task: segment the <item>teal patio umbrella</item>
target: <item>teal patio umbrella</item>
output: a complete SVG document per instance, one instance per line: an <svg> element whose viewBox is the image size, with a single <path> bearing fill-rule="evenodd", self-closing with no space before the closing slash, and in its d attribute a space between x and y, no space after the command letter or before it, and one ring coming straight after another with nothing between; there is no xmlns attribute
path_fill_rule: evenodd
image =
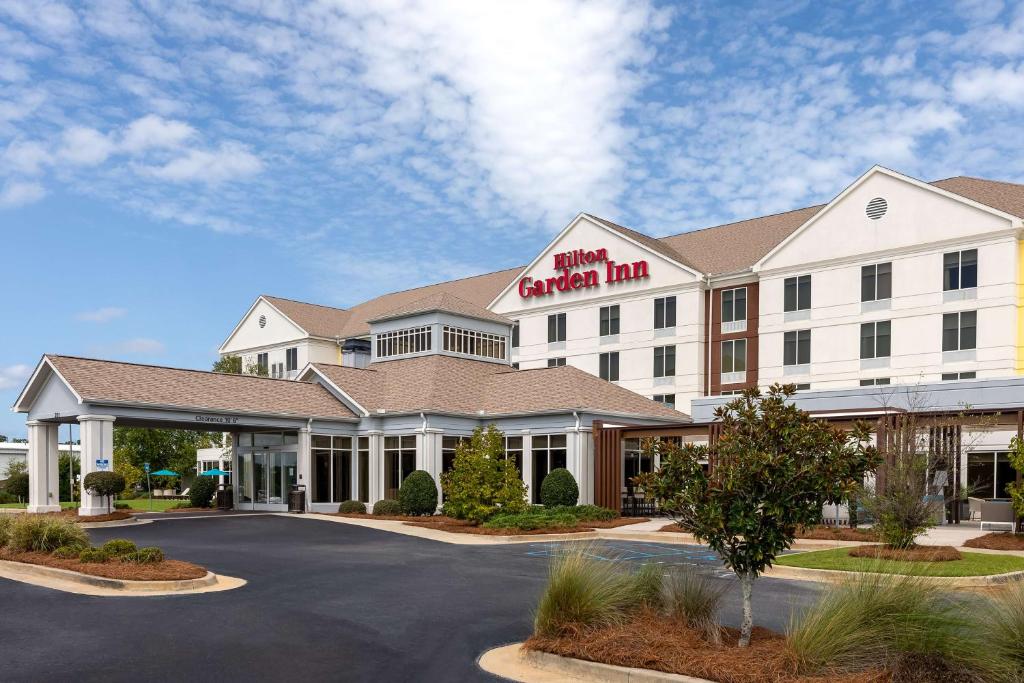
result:
<svg viewBox="0 0 1024 683"><path fill-rule="evenodd" d="M178 473L167 469L164 469L149 473L154 476L180 476Z"/></svg>
<svg viewBox="0 0 1024 683"><path fill-rule="evenodd" d="M200 473L201 476L229 476L231 472L224 471L218 468L214 468Z"/></svg>

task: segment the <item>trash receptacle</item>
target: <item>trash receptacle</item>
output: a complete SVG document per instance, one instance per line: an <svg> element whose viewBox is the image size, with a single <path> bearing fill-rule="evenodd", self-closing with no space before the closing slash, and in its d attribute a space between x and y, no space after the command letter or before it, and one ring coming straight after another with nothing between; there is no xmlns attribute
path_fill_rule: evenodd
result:
<svg viewBox="0 0 1024 683"><path fill-rule="evenodd" d="M288 512L301 513L305 513L306 485L294 485L289 496L289 501Z"/></svg>
<svg viewBox="0 0 1024 683"><path fill-rule="evenodd" d="M230 510L233 506L233 497L231 487L223 484L218 487L216 494L216 507L220 510Z"/></svg>

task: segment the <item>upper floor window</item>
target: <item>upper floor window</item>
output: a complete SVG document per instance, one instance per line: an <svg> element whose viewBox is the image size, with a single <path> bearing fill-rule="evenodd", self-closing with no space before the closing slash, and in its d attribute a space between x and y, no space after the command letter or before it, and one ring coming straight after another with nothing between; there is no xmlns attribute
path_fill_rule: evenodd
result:
<svg viewBox="0 0 1024 683"><path fill-rule="evenodd" d="M862 386L873 386L890 385L890 378L871 378L869 379L861 379L859 383L861 387Z"/></svg>
<svg viewBox="0 0 1024 683"><path fill-rule="evenodd" d="M942 350L947 351L969 350L976 348L976 338L977 316L976 311L963 311L965 312L943 314L943 323Z"/></svg>
<svg viewBox="0 0 1024 683"><path fill-rule="evenodd" d="M745 321L747 316L746 309L746 301L747 287L731 289L722 291L722 315L721 319L723 323Z"/></svg>
<svg viewBox="0 0 1024 683"><path fill-rule="evenodd" d="M256 357L256 369L258 374L267 375L270 370L268 353L264 352L262 353L258 353Z"/></svg>
<svg viewBox="0 0 1024 683"><path fill-rule="evenodd" d="M977 249L972 249L944 254L943 281L943 291L973 288L977 286L978 264L978 256Z"/></svg>
<svg viewBox="0 0 1024 683"><path fill-rule="evenodd" d="M860 358L867 359L889 357L891 353L891 321L886 321L864 323L861 325L860 340Z"/></svg>
<svg viewBox="0 0 1024 683"><path fill-rule="evenodd" d="M800 310L811 309L811 275L802 275L786 278L784 282L784 312L790 312Z"/></svg>
<svg viewBox="0 0 1024 683"><path fill-rule="evenodd" d="M603 379L609 381L618 381L619 377L619 352L608 352L599 354L599 376Z"/></svg>
<svg viewBox="0 0 1024 683"><path fill-rule="evenodd" d="M504 360L506 356L505 341L505 336L454 327L445 325L443 329L443 350L462 354Z"/></svg>
<svg viewBox="0 0 1024 683"><path fill-rule="evenodd" d="M675 407L675 394L663 394L659 395L653 395L652 398L655 402L660 403L674 409Z"/></svg>
<svg viewBox="0 0 1024 683"><path fill-rule="evenodd" d="M653 371L654 377L669 377L675 375L675 346L670 346L654 347L654 364Z"/></svg>
<svg viewBox="0 0 1024 683"><path fill-rule="evenodd" d="M746 372L746 339L739 339L737 340L722 341L722 374Z"/></svg>
<svg viewBox="0 0 1024 683"><path fill-rule="evenodd" d="M519 337L519 321L514 321L511 332L511 348L518 348L520 344Z"/></svg>
<svg viewBox="0 0 1024 683"><path fill-rule="evenodd" d="M551 358L547 359L547 368L558 367L562 367L566 365L566 358L562 357L557 358Z"/></svg>
<svg viewBox="0 0 1024 683"><path fill-rule="evenodd" d="M298 363L297 348L294 347L286 349L286 371L294 371L298 369Z"/></svg>
<svg viewBox="0 0 1024 683"><path fill-rule="evenodd" d="M954 381L972 379L976 379L976 371L969 371L965 372L942 373L941 377L942 381Z"/></svg>
<svg viewBox="0 0 1024 683"><path fill-rule="evenodd" d="M891 299L891 285L892 263L882 263L862 266L861 291L861 301L871 301Z"/></svg>
<svg viewBox="0 0 1024 683"><path fill-rule="evenodd" d="M670 297L656 298L654 301L654 328L657 329L671 328L676 326L676 296L668 296Z"/></svg>
<svg viewBox="0 0 1024 683"><path fill-rule="evenodd" d="M811 359L811 330L800 330L796 331L785 332L784 337L784 366L790 366L809 364Z"/></svg>
<svg viewBox="0 0 1024 683"><path fill-rule="evenodd" d="M376 337L377 350L376 354L378 358L383 358L427 351L431 350L432 341L431 326L417 327L378 333Z"/></svg>
<svg viewBox="0 0 1024 683"><path fill-rule="evenodd" d="M601 307L599 313L599 320L600 336L619 335L620 323L620 312L619 305Z"/></svg>
<svg viewBox="0 0 1024 683"><path fill-rule="evenodd" d="M552 314L548 316L548 343L563 342L566 340L566 313Z"/></svg>

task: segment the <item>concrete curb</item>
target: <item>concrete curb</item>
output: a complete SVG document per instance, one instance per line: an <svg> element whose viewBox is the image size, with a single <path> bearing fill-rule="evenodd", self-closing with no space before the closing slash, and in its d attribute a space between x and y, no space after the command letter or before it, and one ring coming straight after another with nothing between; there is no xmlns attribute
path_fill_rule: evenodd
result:
<svg viewBox="0 0 1024 683"><path fill-rule="evenodd" d="M565 657L547 653L522 649L522 643L515 643L487 650L477 661L481 669L497 676L522 683L554 683L568 680L607 683L714 683L705 679L650 670L624 667Z"/></svg>
<svg viewBox="0 0 1024 683"><path fill-rule="evenodd" d="M138 596L199 593L234 589L246 584L245 580L209 573L198 579L148 581L123 580L90 575L65 569L5 560L0 560L0 577L64 591L94 595L131 595Z"/></svg>
<svg viewBox="0 0 1024 683"><path fill-rule="evenodd" d="M771 578L828 583L835 583L856 576L862 575L866 572L853 572L838 570L813 569L800 567L792 567L780 565L775 565L761 574L766 578ZM1024 570L1006 573L981 576L945 577L919 576L918 578L930 584L940 585L949 588L972 588L994 586L1020 581L1024 581Z"/></svg>
<svg viewBox="0 0 1024 683"><path fill-rule="evenodd" d="M133 526L150 523L154 520L147 520L139 519L134 517L124 520L117 520L101 522L78 522L79 527L87 529L96 528L110 528L128 526Z"/></svg>

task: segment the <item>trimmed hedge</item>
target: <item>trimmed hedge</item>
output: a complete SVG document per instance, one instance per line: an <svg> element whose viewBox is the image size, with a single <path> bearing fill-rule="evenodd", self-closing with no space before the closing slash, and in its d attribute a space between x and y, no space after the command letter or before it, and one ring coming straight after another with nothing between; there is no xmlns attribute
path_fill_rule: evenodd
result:
<svg viewBox="0 0 1024 683"><path fill-rule="evenodd" d="M541 501L546 507L565 506L575 506L579 497L579 489L577 483L571 473L566 468L555 468L542 481L540 492Z"/></svg>
<svg viewBox="0 0 1024 683"><path fill-rule="evenodd" d="M118 559L123 563L142 564L153 564L163 562L165 558L161 549L157 547L143 547L135 551L121 555Z"/></svg>
<svg viewBox="0 0 1024 683"><path fill-rule="evenodd" d="M63 546L53 551L52 555L58 559L76 559L80 554L82 549L69 546Z"/></svg>
<svg viewBox="0 0 1024 683"><path fill-rule="evenodd" d="M385 515L389 516L402 514L402 509L400 504L397 500L387 499L383 499L375 503L372 510L372 515Z"/></svg>
<svg viewBox="0 0 1024 683"><path fill-rule="evenodd" d="M198 476L191 485L189 493L189 499L192 507L211 507L213 497L217 487L217 483L213 476Z"/></svg>
<svg viewBox="0 0 1024 683"><path fill-rule="evenodd" d="M112 558L108 553L101 549L97 548L88 548L81 551L79 555L79 561L83 563L106 563Z"/></svg>
<svg viewBox="0 0 1024 683"><path fill-rule="evenodd" d="M340 513L353 514L351 513L365 514L367 511L365 503L353 500L347 500L340 503L338 512Z"/></svg>
<svg viewBox="0 0 1024 683"><path fill-rule="evenodd" d="M127 539L112 539L103 544L101 548L103 551L114 557L119 557L131 553L136 552L138 548L135 543Z"/></svg>
<svg viewBox="0 0 1024 683"><path fill-rule="evenodd" d="M422 470L415 470L407 476L400 486L398 498L402 513L408 515L432 515L436 511L438 502L437 487L430 474Z"/></svg>

